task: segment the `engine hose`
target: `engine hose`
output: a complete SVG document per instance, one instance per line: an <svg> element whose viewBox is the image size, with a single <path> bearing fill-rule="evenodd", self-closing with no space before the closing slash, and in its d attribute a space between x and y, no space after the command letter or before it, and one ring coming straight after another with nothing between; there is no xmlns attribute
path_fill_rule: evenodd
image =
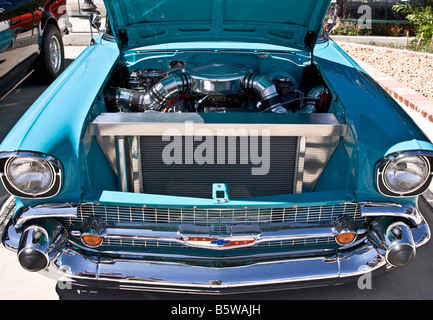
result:
<svg viewBox="0 0 433 320"><path fill-rule="evenodd" d="M180 94L190 92L194 84L193 78L187 72L173 72L171 75L165 78L150 88L148 92L139 91L121 88L112 88L105 91L106 100L113 101L119 106L131 112L142 112L148 110L158 110L163 107L173 97ZM240 80L245 91L249 91L258 95L262 104L265 109L274 110L282 106L280 97L273 82L264 75L249 73Z"/></svg>
<svg viewBox="0 0 433 320"><path fill-rule="evenodd" d="M265 76L263 75L252 73L248 73L241 81L246 91L251 91L259 95L261 102L266 109L272 110L277 108L281 106L281 102L280 97L273 82Z"/></svg>
<svg viewBox="0 0 433 320"><path fill-rule="evenodd" d="M163 79L152 87L148 92L137 91L128 89L120 88L113 89L106 91L106 98L109 100L114 100L119 104L133 112L142 112L148 110L157 110L162 107L174 96L183 93L190 92L193 84L192 78L186 73L182 72L176 72Z"/></svg>

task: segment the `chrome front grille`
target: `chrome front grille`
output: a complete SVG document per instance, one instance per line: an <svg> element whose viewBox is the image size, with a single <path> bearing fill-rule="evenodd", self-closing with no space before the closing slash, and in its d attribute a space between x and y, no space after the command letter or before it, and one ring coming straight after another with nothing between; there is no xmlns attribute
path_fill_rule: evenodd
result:
<svg viewBox="0 0 433 320"><path fill-rule="evenodd" d="M222 237L230 238L234 236L267 233L278 231L283 227L293 227L298 230L308 230L315 227L326 233L309 236L307 231L304 237L294 237L290 239L272 239L261 241L252 246L244 248L234 248L229 250L234 255L239 252L259 253L286 250L331 250L336 246L335 237L322 227L331 225L336 218L344 216L357 220L362 220L360 206L355 203L343 203L335 205L283 208L258 209L254 208L236 209L207 209L189 208L185 209L136 207L124 206L109 206L92 203L83 203L78 206L78 217L68 219L64 218L62 222L69 231L80 230L82 224L90 218L96 218L104 220L107 227L123 231L119 233L113 233L105 238L100 248L101 252L110 252L123 251L140 252L144 250L181 250L187 248L190 255L200 249L191 248L189 243L177 239L176 235L189 236L196 234L202 236L208 233L210 237ZM146 238L138 230L151 230L150 236ZM73 242L78 240L72 231Z"/></svg>
<svg viewBox="0 0 433 320"><path fill-rule="evenodd" d="M111 247L134 248L140 247L143 248L170 249L180 249L187 246L179 243L159 241L153 241L130 239L108 239L103 244L104 248ZM327 237L325 238L302 239L292 240L273 241L271 242L261 243L254 247L254 249L267 249L286 248L304 246L332 245L335 245L335 237Z"/></svg>
<svg viewBox="0 0 433 320"><path fill-rule="evenodd" d="M277 223L324 223L333 221L336 218L342 216L348 216L354 219L361 219L361 211L359 205L354 203L347 203L336 205L283 208L255 209L183 209L161 208L132 207L112 206L98 205L91 203L84 203L79 206L77 221L83 221L89 217L97 217L105 220L108 225L124 224L168 224L172 225L189 224L204 226L227 225L245 225Z"/></svg>

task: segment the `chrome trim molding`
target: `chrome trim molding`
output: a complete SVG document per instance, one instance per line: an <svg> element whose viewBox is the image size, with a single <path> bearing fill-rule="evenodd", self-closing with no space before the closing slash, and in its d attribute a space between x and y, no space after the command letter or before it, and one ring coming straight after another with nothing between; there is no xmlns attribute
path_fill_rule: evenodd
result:
<svg viewBox="0 0 433 320"><path fill-rule="evenodd" d="M275 231L268 230L255 234L242 234L244 233L225 235L197 234L189 234L178 231L160 231L153 229L138 229L138 225L127 228L117 227L107 227L98 233L105 241L115 239L137 241L156 241L160 243L176 243L187 247L204 248L210 248L216 250L227 250L253 246L268 243L271 247L272 243L280 242L294 241L302 239L316 239L333 238L339 233L332 224L328 226L305 227L293 228L288 227ZM82 235L82 231L78 230L72 230L71 235L79 239ZM366 229L360 229L356 231L359 236L365 234Z"/></svg>
<svg viewBox="0 0 433 320"><path fill-rule="evenodd" d="M117 170L119 178L120 188L121 192L133 192L134 190L132 171L132 167L131 152L130 145L128 137L120 136L116 138L116 146Z"/></svg>
<svg viewBox="0 0 433 320"><path fill-rule="evenodd" d="M15 201L15 196L11 195L10 195L3 204L0 209L0 217L5 218L6 218L10 215L12 210L15 206L16 200Z"/></svg>
<svg viewBox="0 0 433 320"><path fill-rule="evenodd" d="M395 203L383 203L361 202L360 204L362 217L379 217L384 216L404 218L410 220L414 225L418 226L422 223L423 219L417 208L411 205L402 205Z"/></svg>
<svg viewBox="0 0 433 320"><path fill-rule="evenodd" d="M306 152L306 140L307 140L305 136L300 136L302 137L298 137L298 148L295 168L296 168L295 172L294 187L294 192L292 193L302 193L303 182L304 178L304 171Z"/></svg>
<svg viewBox="0 0 433 320"><path fill-rule="evenodd" d="M65 249L50 265L44 272L47 277L60 277L73 280L93 280L114 282L118 285L136 285L145 289L148 285L163 291L169 291L173 288L179 292L209 293L213 294L224 289L233 289L241 292L250 291L254 286L261 289L265 286L282 285L295 283L308 282L312 285L317 281L336 281L374 271L386 266L386 260L372 245L366 244L353 251L332 255L302 258L281 259L271 262L256 263L241 267L213 268L205 268L195 267L180 263L170 263L122 259L100 260L95 256L87 256L71 248Z"/></svg>
<svg viewBox="0 0 433 320"><path fill-rule="evenodd" d="M176 225L182 224L185 225L200 222L202 226L207 227L213 224L228 224L236 226L243 226L273 223L281 224L286 223L309 223L316 224L325 222L330 223L338 216L347 215L356 220L362 218L360 206L355 203L342 203L333 205L301 206L294 205L290 207L264 208L199 208L195 207L189 208L152 207L147 205L140 207L135 207L123 205L115 206L104 205L97 203L81 203L78 207L78 218L81 221L90 216L98 217L106 220L108 224L119 223L158 223Z"/></svg>
<svg viewBox="0 0 433 320"><path fill-rule="evenodd" d="M303 175L302 181L301 192L313 192L316 184L338 146L340 142L340 136L330 136L328 137L307 137L306 142L304 163L302 177Z"/></svg>
<svg viewBox="0 0 433 320"><path fill-rule="evenodd" d="M13 222L15 227L18 229L25 223L34 219L49 218L77 218L78 207L77 203L71 202L69 203L56 203L52 204L48 203L39 205L34 207L26 207L15 217Z"/></svg>
<svg viewBox="0 0 433 320"><path fill-rule="evenodd" d="M134 192L139 193L143 193L143 184L142 169L141 150L140 141L139 137L134 136L136 137L131 137L130 142L130 146L131 150L130 150L132 166L132 175Z"/></svg>
<svg viewBox="0 0 433 320"><path fill-rule="evenodd" d="M243 128L247 134L251 130L269 130L271 136L344 136L347 131L347 124L340 124L333 114L304 114L301 120L301 116L297 114L292 115L294 119L289 123L205 123L203 118L198 114L178 113L174 114L170 113L133 113L101 113L90 125L90 134L94 136L161 136L165 134L167 129L170 129L170 135L176 134L185 135L185 122L191 122L195 131L206 129L217 137L219 130L226 130Z"/></svg>

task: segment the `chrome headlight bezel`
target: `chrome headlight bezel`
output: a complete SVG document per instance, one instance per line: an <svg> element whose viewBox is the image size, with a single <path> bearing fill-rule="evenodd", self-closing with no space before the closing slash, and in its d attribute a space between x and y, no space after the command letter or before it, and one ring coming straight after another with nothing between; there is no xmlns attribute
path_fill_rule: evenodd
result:
<svg viewBox="0 0 433 320"><path fill-rule="evenodd" d="M405 151L389 154L377 162L375 172L375 180L378 191L383 195L393 197L407 197L420 195L428 189L433 177L433 152L419 150L415 151ZM418 186L404 192L400 192L392 189L392 188L388 183L386 177L386 172L392 163L410 157L416 157L425 162L426 166L426 177L421 180Z"/></svg>
<svg viewBox="0 0 433 320"><path fill-rule="evenodd" d="M0 172L1 180L6 190L13 195L22 198L49 198L58 194L61 190L63 179L63 166L59 160L49 155L36 152L26 151L16 151L12 152L0 153ZM31 158L44 163L48 168L51 174L51 180L48 186L45 190L38 192L29 192L21 190L15 185L7 173L9 165L17 158Z"/></svg>

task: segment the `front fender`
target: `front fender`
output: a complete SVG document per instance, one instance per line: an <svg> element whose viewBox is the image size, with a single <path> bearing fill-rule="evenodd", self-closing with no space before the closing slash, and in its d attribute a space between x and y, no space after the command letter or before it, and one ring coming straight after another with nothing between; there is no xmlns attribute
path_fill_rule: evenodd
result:
<svg viewBox="0 0 433 320"><path fill-rule="evenodd" d="M99 39L96 45L87 48L56 80L33 104L9 133L0 146L0 151L32 151L49 154L62 162L64 169L64 186L54 201L79 201L81 186L79 171L80 142L84 136L87 125L90 120L90 112L95 101L119 57L119 52L115 44ZM33 200L22 200L28 202Z"/></svg>
<svg viewBox="0 0 433 320"><path fill-rule="evenodd" d="M356 170L355 176L357 187L358 201L390 201L391 199L380 194L375 187L374 177L375 164L395 146L404 141L419 141L424 147L428 140L414 122L393 98L373 79L361 68L340 48L331 40L327 48L315 51L315 60L320 71L333 93L339 99L335 102L343 107L345 113L338 115L347 122L355 144L353 165ZM404 201L412 201L410 198Z"/></svg>
<svg viewBox="0 0 433 320"><path fill-rule="evenodd" d="M48 22L49 22L56 25L57 27L57 21L56 19L51 12L45 11L42 15L40 22L40 34L42 34L42 32L45 28Z"/></svg>

